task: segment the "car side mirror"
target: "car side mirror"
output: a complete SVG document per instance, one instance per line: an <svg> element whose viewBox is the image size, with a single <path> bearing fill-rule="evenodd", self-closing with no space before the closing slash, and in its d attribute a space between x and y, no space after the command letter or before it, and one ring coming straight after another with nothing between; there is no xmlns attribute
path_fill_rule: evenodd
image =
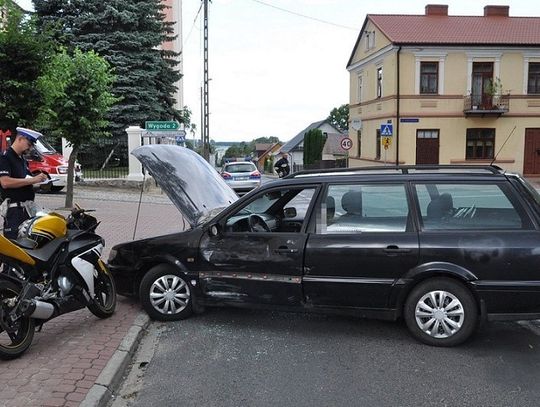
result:
<svg viewBox="0 0 540 407"><path fill-rule="evenodd" d="M284 218L293 218L297 216L297 212L295 208L294 207L290 207L288 208L284 208Z"/></svg>
<svg viewBox="0 0 540 407"><path fill-rule="evenodd" d="M211 225L208 230L208 234L212 237L216 237L221 235L221 226L217 223Z"/></svg>

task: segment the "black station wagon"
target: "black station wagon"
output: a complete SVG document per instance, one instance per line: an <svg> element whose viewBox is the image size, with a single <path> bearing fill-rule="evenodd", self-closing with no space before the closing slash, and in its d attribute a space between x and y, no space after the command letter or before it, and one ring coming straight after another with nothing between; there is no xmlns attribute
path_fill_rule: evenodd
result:
<svg viewBox="0 0 540 407"><path fill-rule="evenodd" d="M357 168L314 172L304 171L264 185L239 199L213 168L195 153L177 146L154 145L141 147L133 152L178 208L191 227L185 232L120 244L112 248L109 263L119 294L139 297L144 308L153 319L177 321L207 306L269 307L286 310L305 310L348 313L360 316L394 320L403 318L413 336L424 343L441 346L457 345L470 337L481 320L520 320L540 318L540 196L524 179L494 166L414 166Z"/></svg>

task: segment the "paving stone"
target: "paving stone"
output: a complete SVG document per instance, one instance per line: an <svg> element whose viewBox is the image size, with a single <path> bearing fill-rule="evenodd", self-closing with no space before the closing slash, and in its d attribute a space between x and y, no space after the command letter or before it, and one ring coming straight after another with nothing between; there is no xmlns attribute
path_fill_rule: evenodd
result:
<svg viewBox="0 0 540 407"><path fill-rule="evenodd" d="M110 319L102 320L94 316L86 308L56 318L44 324L42 331L36 333L32 345L22 357L16 360L0 362L0 383L5 383L0 388L0 406L26 407L30 405L43 406L78 406L89 393L97 395L94 399L100 399L105 394L110 394L106 389L94 390L97 378L105 368L134 322L140 307L136 301L123 297L118 297L117 311ZM87 208L96 209L96 217L102 222L97 230L106 240L104 255L105 260L111 247L118 243L132 240L134 220L137 212L139 193L108 189L102 190L88 188L76 189L74 201ZM176 209L166 197L157 195L149 196L143 195L136 239L180 231L182 227L181 217ZM40 195L36 199L37 203L49 208L63 208L65 195ZM5 386L13 379L14 386Z"/></svg>

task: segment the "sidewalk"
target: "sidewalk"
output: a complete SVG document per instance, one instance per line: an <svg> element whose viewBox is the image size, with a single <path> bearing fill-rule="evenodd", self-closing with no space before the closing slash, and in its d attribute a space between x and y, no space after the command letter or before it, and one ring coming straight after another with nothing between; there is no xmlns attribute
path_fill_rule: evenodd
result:
<svg viewBox="0 0 540 407"><path fill-rule="evenodd" d="M45 324L41 332L36 332L32 345L21 358L11 361L0 361L0 406L87 406L104 405L110 395L108 387L116 385L149 320L136 301L119 296L116 313L110 319L102 320L94 316L86 309L63 315ZM106 246L104 257L106 261L111 247L118 243L131 240L138 207L139 192L112 189L100 190L89 188L76 188L74 201L85 208L97 209L95 215L101 223L96 231L105 238ZM143 195L136 238L141 238L183 230L182 217L166 197L158 195ZM40 195L36 196L36 202L48 208L60 208L64 206L65 195Z"/></svg>

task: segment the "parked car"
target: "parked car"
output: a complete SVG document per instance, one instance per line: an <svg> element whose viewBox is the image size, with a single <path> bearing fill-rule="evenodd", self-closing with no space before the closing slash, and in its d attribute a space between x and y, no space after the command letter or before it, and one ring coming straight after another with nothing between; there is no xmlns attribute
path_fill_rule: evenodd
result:
<svg viewBox="0 0 540 407"><path fill-rule="evenodd" d="M518 175L507 173L495 166L414 166L355 168L298 172L286 178L268 183L239 199L213 169L194 152L175 146L154 145L140 147L133 153L150 172L189 222L191 228L184 232L120 244L111 249L109 264L119 294L138 297L147 313L157 320L179 320L207 306L269 307L282 309L339 312L391 320L404 319L412 335L426 344L440 346L457 345L471 337L480 321L540 319L540 194Z"/></svg>
<svg viewBox="0 0 540 407"><path fill-rule="evenodd" d="M249 191L261 185L261 175L253 162L243 162L237 161L233 162L225 163L221 171L221 175L227 184L236 191Z"/></svg>
<svg viewBox="0 0 540 407"><path fill-rule="evenodd" d="M55 150L46 140L44 136L40 136L34 146L25 156L28 162L29 168L32 173L42 172L48 175L54 180L51 187L51 191L60 191L67 185L68 163L64 156ZM14 136L9 132L0 132L0 149L2 153L11 146ZM76 181L82 180L82 171L80 163L75 162L75 172L74 176ZM18 131L26 131L27 129L21 128L17 128Z"/></svg>

